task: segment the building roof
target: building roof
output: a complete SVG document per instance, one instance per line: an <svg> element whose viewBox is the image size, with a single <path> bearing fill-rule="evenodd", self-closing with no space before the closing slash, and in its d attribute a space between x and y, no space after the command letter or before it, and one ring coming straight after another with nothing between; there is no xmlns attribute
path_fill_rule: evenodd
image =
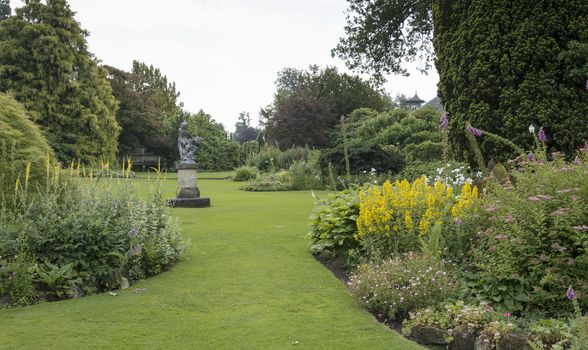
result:
<svg viewBox="0 0 588 350"><path fill-rule="evenodd" d="M444 112L444 108L441 101L440 97L436 96L438 97L436 97L429 101L420 108L423 108L430 107L434 108L437 112L441 113Z"/></svg>
<svg viewBox="0 0 588 350"><path fill-rule="evenodd" d="M416 92L415 93L414 97L411 98L405 101L408 103L422 103L426 102L419 97L418 96Z"/></svg>

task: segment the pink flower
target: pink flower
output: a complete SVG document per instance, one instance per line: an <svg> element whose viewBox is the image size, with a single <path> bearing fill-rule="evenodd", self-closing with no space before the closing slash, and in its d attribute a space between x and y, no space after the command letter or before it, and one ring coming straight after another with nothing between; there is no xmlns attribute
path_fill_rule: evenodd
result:
<svg viewBox="0 0 588 350"><path fill-rule="evenodd" d="M507 216L506 214L504 221L505 223L509 223L513 221L514 219L513 215L509 214Z"/></svg>
<svg viewBox="0 0 588 350"><path fill-rule="evenodd" d="M547 139L544 129L543 131L543 127L541 127L538 132L537 135L538 139L543 143L544 143L548 140Z"/></svg>
<svg viewBox="0 0 588 350"><path fill-rule="evenodd" d="M440 119L440 129L443 130L447 130L449 121L446 113L443 113Z"/></svg>
<svg viewBox="0 0 588 350"><path fill-rule="evenodd" d="M511 313L507 312L505 312L504 314L503 312L503 317L508 318L512 317L511 316Z"/></svg>
<svg viewBox="0 0 588 350"><path fill-rule="evenodd" d="M566 296L570 301L574 299L574 289L573 291L572 286L569 286L569 287L566 292Z"/></svg>
<svg viewBox="0 0 588 350"><path fill-rule="evenodd" d="M480 137L482 135L482 131L478 129L471 126L469 127L468 128L468 132L472 135L476 137Z"/></svg>

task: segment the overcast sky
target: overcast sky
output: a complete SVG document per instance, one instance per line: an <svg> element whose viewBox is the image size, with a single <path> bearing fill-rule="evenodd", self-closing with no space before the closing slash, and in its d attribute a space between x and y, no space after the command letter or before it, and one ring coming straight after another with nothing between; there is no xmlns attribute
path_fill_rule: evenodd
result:
<svg viewBox="0 0 588 350"><path fill-rule="evenodd" d="M90 50L104 63L129 71L134 58L159 68L171 81L175 81L186 109L193 112L203 109L231 131L240 111L248 111L256 121L259 108L272 102L277 72L285 67L304 68L310 64L333 65L346 72L342 60L331 58L330 52L344 32L346 0L86 0L69 0L70 6L77 13L76 18L90 34L88 41ZM433 71L427 77L415 72L409 77L391 77L384 87L393 97L400 93L412 96L417 90L420 97L426 101L436 96L437 73Z"/></svg>

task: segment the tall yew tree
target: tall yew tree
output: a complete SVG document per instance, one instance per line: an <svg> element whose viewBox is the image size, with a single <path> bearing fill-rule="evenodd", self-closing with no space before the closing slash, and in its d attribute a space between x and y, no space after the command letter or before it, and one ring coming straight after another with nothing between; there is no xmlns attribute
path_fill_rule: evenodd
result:
<svg viewBox="0 0 588 350"><path fill-rule="evenodd" d="M532 146L532 136L527 132L529 125L543 126L548 136L550 146L570 153L588 138L588 92L585 85L588 74L588 2L584 0L499 0L495 1L477 0L468 1L430 0L349 0L350 6L346 36L332 52L346 60L349 67L373 72L376 77L403 71L402 61L421 58L427 63L434 45L435 61L440 77L439 94L451 118L451 138L459 155L465 150L464 126L467 121L480 128L502 135L525 147ZM495 156L501 150L485 141L483 148L487 154Z"/></svg>
<svg viewBox="0 0 588 350"><path fill-rule="evenodd" d="M58 158L64 162L75 158L88 162L104 159L114 159L117 148L117 139L120 129L115 118L116 103L107 79L107 71L99 66L96 58L88 52L86 40L88 33L81 28L68 4L65 0L26 0L23 7L16 9L16 15L0 22L0 91L9 92L27 108L35 122L40 125Z"/></svg>

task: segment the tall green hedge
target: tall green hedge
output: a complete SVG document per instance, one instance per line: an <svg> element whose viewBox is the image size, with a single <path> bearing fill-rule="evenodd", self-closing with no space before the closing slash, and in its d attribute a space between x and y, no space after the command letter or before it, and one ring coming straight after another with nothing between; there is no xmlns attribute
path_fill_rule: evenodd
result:
<svg viewBox="0 0 588 350"><path fill-rule="evenodd" d="M467 144L462 129L467 121L476 127L499 134L527 148L532 145L532 137L528 131L530 125L543 126L547 134L549 146L570 153L588 139L588 92L585 85L588 74L588 2L584 0L499 0L490 2L485 0L461 1L434 0L433 7L435 30L434 44L437 56L436 65L440 76L439 93L450 116L450 138L458 155L467 150ZM486 155L496 156L498 145L491 145L488 141L481 145Z"/></svg>
<svg viewBox="0 0 588 350"><path fill-rule="evenodd" d="M21 181L24 181L25 170L28 162L31 161L31 182L39 180L45 176L47 157L52 157L53 153L36 125L30 121L23 106L8 95L0 93L0 164L0 190L5 194L11 192L15 187L16 177L21 176Z"/></svg>

